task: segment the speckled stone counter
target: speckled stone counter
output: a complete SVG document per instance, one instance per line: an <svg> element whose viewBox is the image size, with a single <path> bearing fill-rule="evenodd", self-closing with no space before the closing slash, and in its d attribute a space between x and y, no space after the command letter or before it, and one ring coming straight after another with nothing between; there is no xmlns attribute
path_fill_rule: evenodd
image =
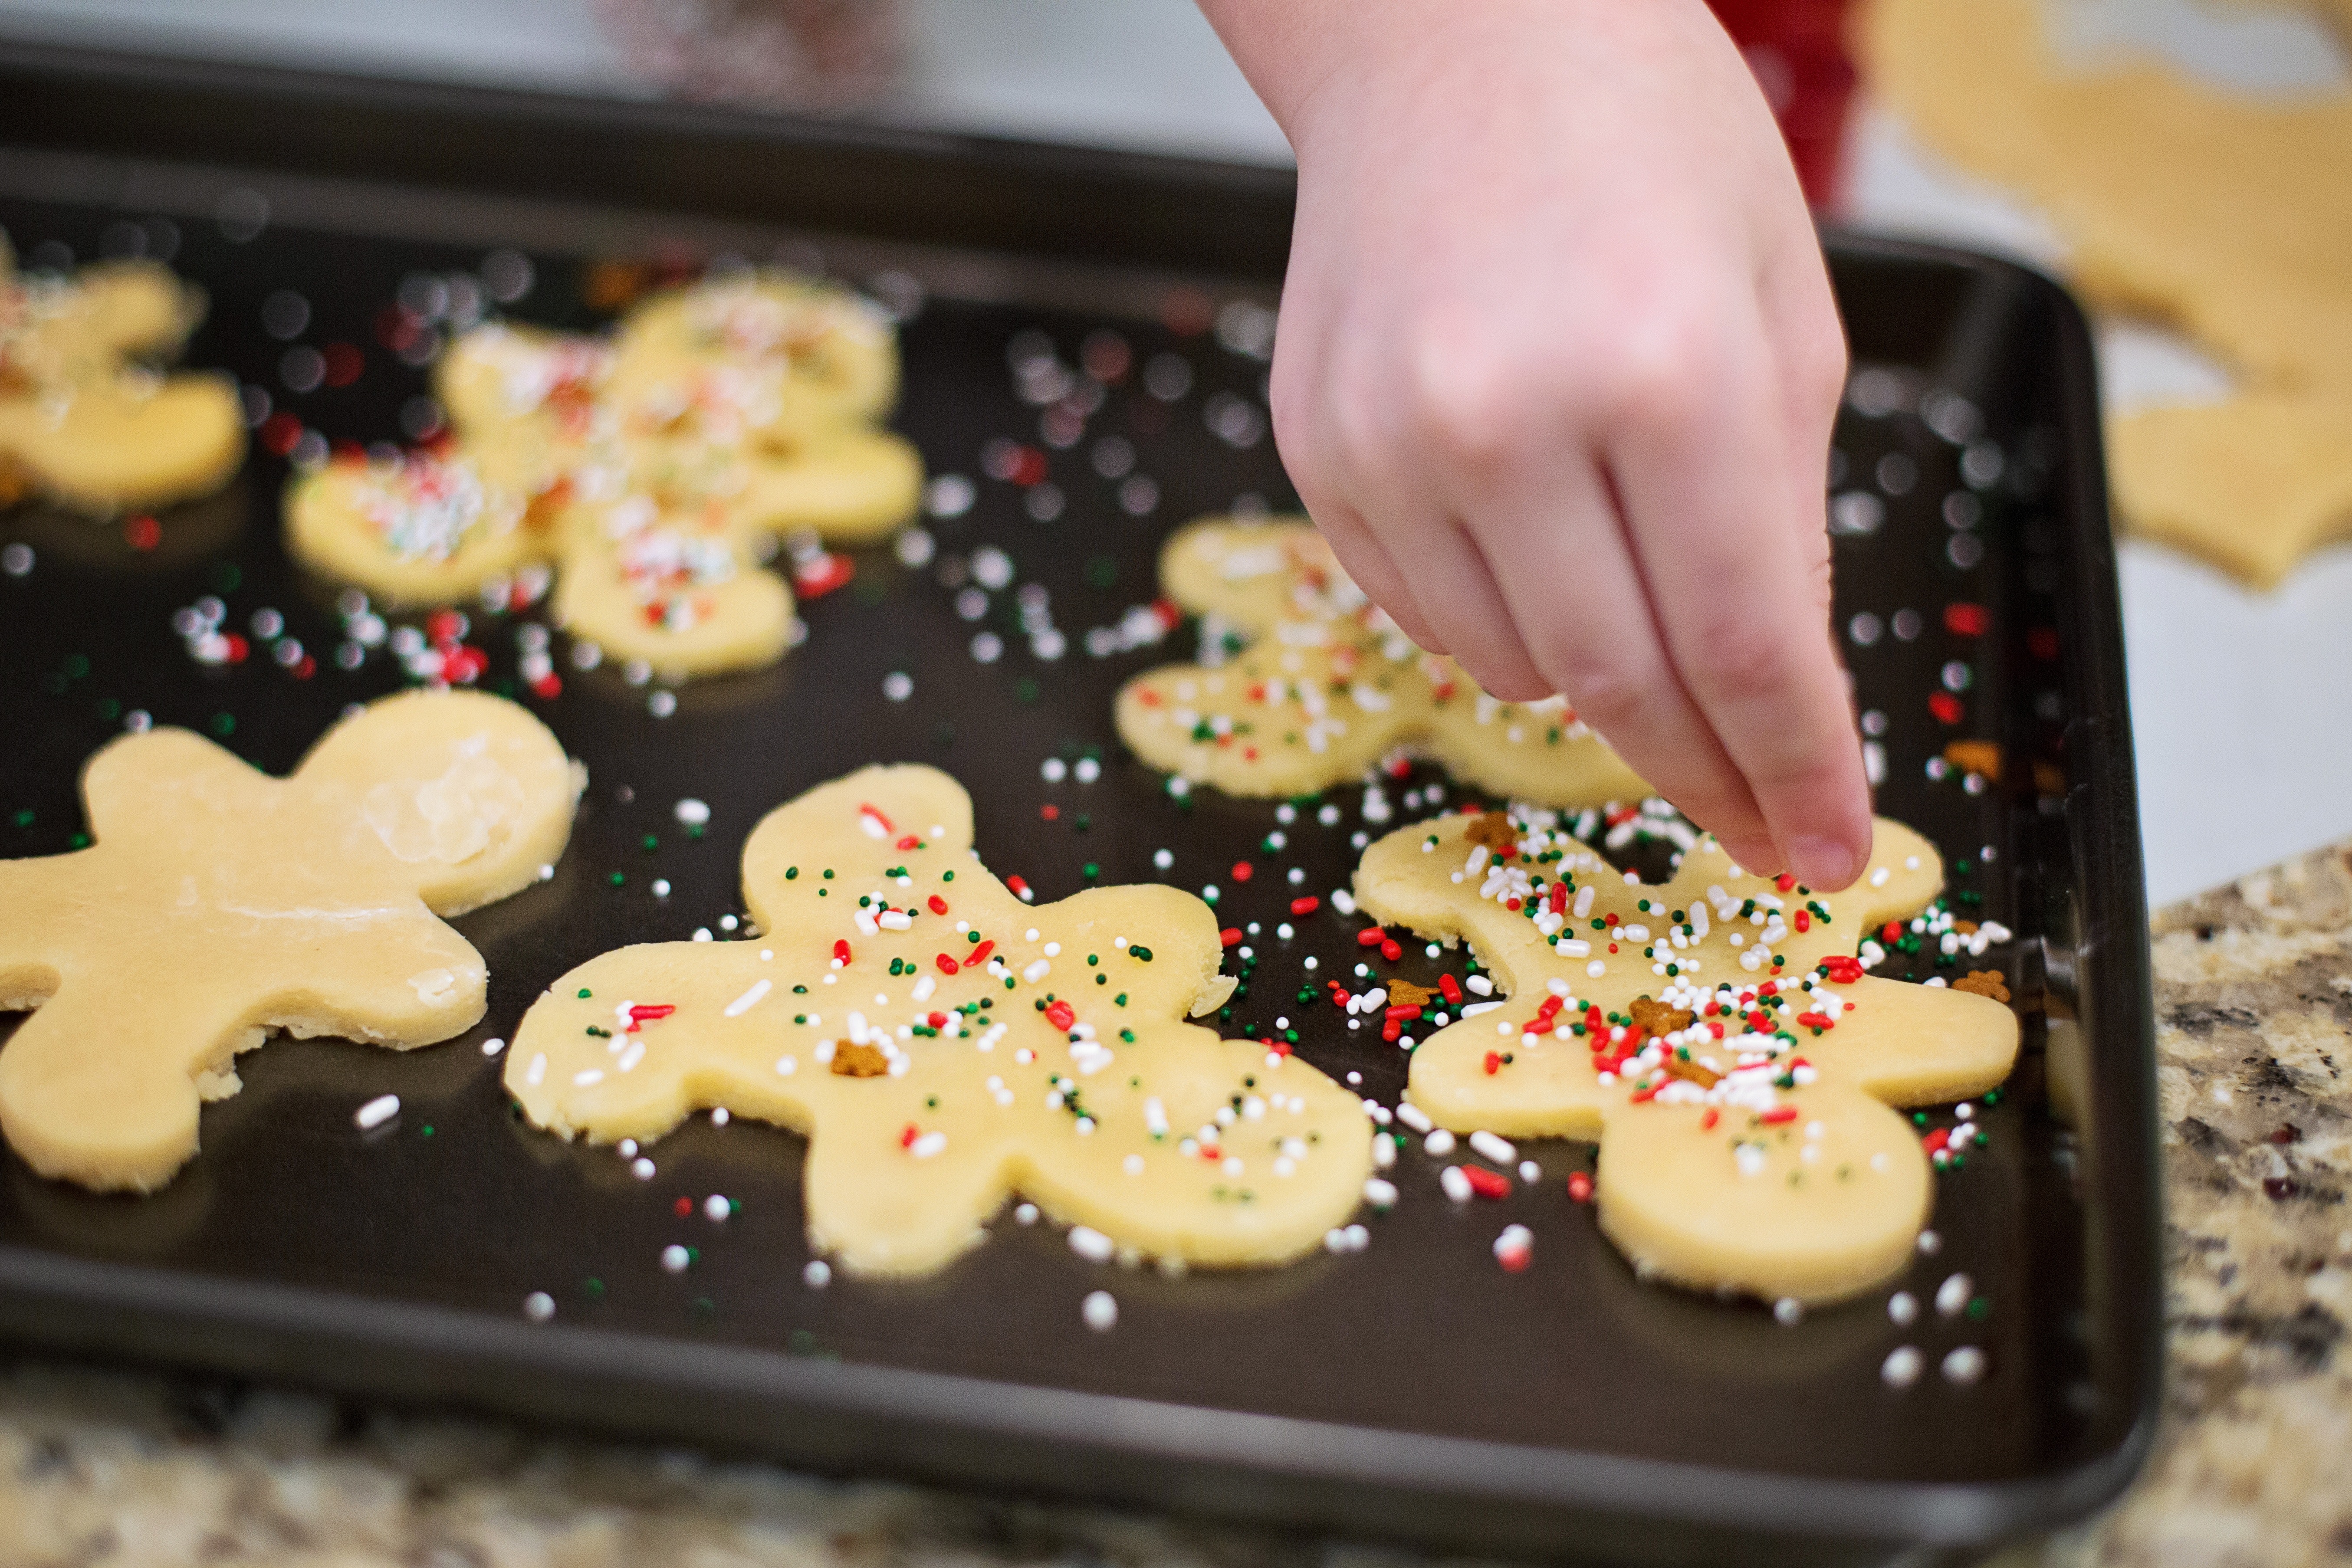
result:
<svg viewBox="0 0 2352 1568"><path fill-rule="evenodd" d="M812 1480L770 1468L551 1438L494 1424L357 1412L317 1398L17 1362L0 1368L0 1565L271 1563L427 1568L617 1568L644 1564L743 1565L1098 1563L1337 1564L1387 1555L1255 1531L1089 1511ZM2159 1050L2169 1178L2171 1375L2164 1431L2143 1480L2116 1509L2075 1531L2005 1553L2002 1568L2352 1563L2352 844L2345 844L2165 911L2155 923Z"/></svg>

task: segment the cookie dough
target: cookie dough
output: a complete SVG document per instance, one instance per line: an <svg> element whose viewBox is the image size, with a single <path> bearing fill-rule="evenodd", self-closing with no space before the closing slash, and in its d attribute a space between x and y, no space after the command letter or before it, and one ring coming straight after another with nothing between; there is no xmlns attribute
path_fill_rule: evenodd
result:
<svg viewBox="0 0 2352 1568"><path fill-rule="evenodd" d="M463 599L533 561L558 567L555 617L576 634L675 676L772 664L788 646L793 601L782 580L760 570L783 536L809 529L834 542L870 542L910 517L920 496L921 465L910 444L869 423L887 411L897 387L896 350L887 319L849 292L765 272L717 280L653 297L632 313L611 341L493 324L460 335L436 372L452 434L434 450L387 462L342 461L295 482L287 497L288 543L314 570L362 584L395 605Z"/></svg>
<svg viewBox="0 0 2352 1568"><path fill-rule="evenodd" d="M509 1052L504 1082L532 1124L567 1137L650 1142L698 1109L721 1107L806 1134L807 1223L812 1244L861 1275L929 1274L984 1238L983 1224L1016 1192L1114 1248L1205 1266L1274 1263L1307 1250L1353 1211L1370 1169L1370 1126L1360 1100L1298 1059L1181 1021L1216 1009L1231 991L1213 917L1196 897L1160 885L1095 888L1045 907L1027 908L976 857L969 797L953 778L927 767L871 767L811 791L764 818L744 850L743 890L759 935L738 942L642 945L603 955L565 976L530 1009Z"/></svg>
<svg viewBox="0 0 2352 1568"><path fill-rule="evenodd" d="M2070 71L2055 57L2036 0L1876 0L1860 30L1872 87L1936 151L2033 201L2069 241L2074 281L2099 304L2171 321L2242 373L2250 395L2221 409L2168 411L2118 422L2113 455L2118 497L2128 521L2267 586L2304 552L2342 531L2341 511L2315 527L2310 499L2352 489L2352 447L2317 448L2311 433L2339 420L2352 398L2352 97L2273 101L2225 91L2155 62ZM2168 444L2176 435L2194 443L2194 456Z"/></svg>
<svg viewBox="0 0 2352 1568"><path fill-rule="evenodd" d="M92 513L159 506L211 493L226 483L243 460L244 431L234 382L212 375L162 375L131 361L175 352L202 315L202 298L159 265L133 261L88 267L71 277L17 274L4 237L0 239L0 507L37 494Z"/></svg>
<svg viewBox="0 0 2352 1568"><path fill-rule="evenodd" d="M1557 807L1641 799L1649 789L1559 697L1530 705L1500 703L1481 691L1452 660L1423 653L1345 576L1320 535L1303 518L1249 523L1210 518L1189 526L1170 538L1160 561L1163 590L1180 607L1202 614L1204 645L1230 625L1235 644L1223 663L1161 667L1129 681L1117 697L1116 722L1122 739L1150 765L1243 797L1312 794L1359 776L1394 747L1424 749L1460 779L1496 794Z"/></svg>
<svg viewBox="0 0 2352 1568"><path fill-rule="evenodd" d="M2137 532L2201 557L2254 587L2274 588L2311 550L2352 537L2352 393L2338 398L2275 391L2248 391L2218 404L2153 408L2118 418L2110 424L2108 450L2117 506Z"/></svg>
<svg viewBox="0 0 2352 1568"><path fill-rule="evenodd" d="M441 919L515 894L562 853L583 778L550 731L517 706L485 695L444 692L388 697L330 729L288 779L270 779L193 732L166 728L116 740L91 758L81 781L93 845L56 857L0 862L0 1010L35 1009L0 1050L0 1134L38 1173L96 1189L149 1192L197 1153L199 1103L237 1092L234 1058L278 1030L298 1036L339 1035L403 1050L443 1040L475 1024L485 1009L485 967L476 951Z"/></svg>
<svg viewBox="0 0 2352 1568"><path fill-rule="evenodd" d="M1933 1203L1930 1163L1910 1124L1892 1109L1980 1094L2007 1077L2018 1051L2019 1027L2007 1006L1971 991L1875 979L1864 973L1881 925L1924 909L1942 885L1940 858L1918 833L1881 818L1867 872L1853 890L1832 896L1739 871L1710 835L1687 855L1672 883L1641 886L1559 830L1551 813L1526 810L1444 818L1394 832L1370 846L1355 876L1356 897L1366 913L1433 940L1466 939L1506 999L1471 1008L1417 1048L1409 1077L1412 1101L1439 1124L1456 1131L1598 1140L1595 1195L1601 1228L1641 1270L1686 1286L1817 1302L1853 1296L1904 1269Z"/></svg>

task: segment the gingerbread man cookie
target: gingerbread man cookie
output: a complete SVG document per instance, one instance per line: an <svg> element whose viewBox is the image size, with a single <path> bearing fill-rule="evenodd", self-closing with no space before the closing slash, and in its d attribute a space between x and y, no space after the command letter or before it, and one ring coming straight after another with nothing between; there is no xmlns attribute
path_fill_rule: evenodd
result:
<svg viewBox="0 0 2352 1568"><path fill-rule="evenodd" d="M2307 550L2352 530L2352 451L2340 437L2352 421L2352 98L2266 99L2214 87L2153 60L2069 71L2058 57L2037 0L1877 0L1862 32L1873 87L1938 152L2032 199L2069 241L2073 277L2095 300L2125 313L2156 315L2179 326L2242 374L2246 394L2218 404L2156 409L2117 419L2110 453L2120 507L2132 524L2260 586L2273 586Z"/></svg>
<svg viewBox="0 0 2352 1568"><path fill-rule="evenodd" d="M749 941L646 945L607 953L565 976L530 1009L509 1051L504 1082L534 1125L597 1141L656 1139L698 1108L719 1107L805 1133L807 1219L813 1244L859 1274L908 1276L932 1272L982 1239L984 1223L1017 1191L1112 1248L1202 1265L1270 1264L1305 1251L1353 1210L1371 1166L1370 1126L1360 1100L1298 1059L1181 1021L1215 1009L1231 991L1213 917L1196 897L1160 885L1095 888L1045 907L1025 907L976 857L969 796L951 777L922 766L868 767L772 811L743 852L745 898L760 934Z"/></svg>
<svg viewBox="0 0 2352 1568"><path fill-rule="evenodd" d="M1812 1302L1849 1298L1903 1269L1933 1203L1930 1163L1908 1124L1892 1109L1978 1095L2007 1077L2019 1046L2016 1018L1979 983L1965 990L1875 979L1864 973L1880 926L1924 909L1941 886L1941 863L1931 844L1905 826L1880 819L1868 870L1855 888L1836 896L1740 872L1709 835L1665 885L1639 885L1559 830L1549 812L1449 817L1391 833L1371 846L1356 873L1356 895L1366 912L1433 939L1466 938L1500 986L1497 1001L1473 1004L1415 1050L1410 1077L1412 1103L1451 1130L1598 1140L1596 1194L1601 1228L1642 1270L1685 1285Z"/></svg>
<svg viewBox="0 0 2352 1568"><path fill-rule="evenodd" d="M72 277L16 274L5 238L0 238L0 507L37 493L91 512L162 505L210 493L226 482L243 459L244 430L234 384L206 374L163 376L131 362L176 351L202 315L202 298L159 265L131 262L89 266Z"/></svg>
<svg viewBox="0 0 2352 1568"><path fill-rule="evenodd" d="M100 1189L153 1190L197 1151L199 1103L237 1092L234 1058L277 1030L299 1036L336 1035L409 1050L467 1030L484 1012L486 971L478 954L441 919L505 897L531 883L562 852L583 778L549 730L517 706L488 695L445 692L391 696L329 730L288 779L271 779L192 732L166 728L116 740L91 758L81 781L93 845L55 857L0 862L0 1010L36 1009L0 1050L0 1134L40 1174Z"/></svg>
<svg viewBox="0 0 2352 1568"><path fill-rule="evenodd" d="M921 463L905 440L872 426L896 393L896 350L887 319L849 292L772 274L749 274L667 292L638 306L611 342L500 325L476 328L454 342L436 376L453 434L438 450L384 462L343 461L296 483L287 498L288 540L314 569L361 582L396 604L452 601L536 560L557 565L556 619L611 652L679 676L772 664L788 644L793 601L781 580L760 570L783 535L807 528L839 543L879 538L913 514L920 488Z"/></svg>
<svg viewBox="0 0 2352 1568"><path fill-rule="evenodd" d="M1490 791L1549 806L1590 805L1643 797L1648 788L1558 698L1529 705L1501 704L1479 689L1452 660L1423 653L1344 575L1320 535L1304 519L1250 523L1212 519L1192 524L1170 538L1160 560L1163 590L1179 606L1230 623L1248 642L1223 664L1164 666L1129 681L1117 697L1116 722L1122 739L1151 766L1243 796L1288 796L1316 792L1358 776L1395 746L1424 748L1460 779Z"/></svg>

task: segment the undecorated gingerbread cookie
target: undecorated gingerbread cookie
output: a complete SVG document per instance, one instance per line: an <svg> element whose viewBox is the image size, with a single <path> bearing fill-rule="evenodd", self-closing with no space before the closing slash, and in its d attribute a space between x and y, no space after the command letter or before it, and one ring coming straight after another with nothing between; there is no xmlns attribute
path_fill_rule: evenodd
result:
<svg viewBox="0 0 2352 1568"><path fill-rule="evenodd" d="M488 695L445 692L391 696L329 730L288 779L271 779L192 732L166 728L116 740L91 758L81 781L93 845L58 857L0 862L0 1010L35 1009L0 1050L0 1134L37 1172L98 1189L153 1190L197 1151L199 1103L237 1092L234 1058L276 1031L347 1037L403 1050L443 1040L470 1027L484 1012L486 973L478 954L441 919L505 897L530 884L562 853L582 779L552 735L520 706Z"/></svg>
<svg viewBox="0 0 2352 1568"><path fill-rule="evenodd" d="M1247 643L1222 663L1161 667L1129 681L1116 699L1120 737L1150 765L1243 797L1289 796L1317 792L1359 776L1394 747L1412 747L1431 754L1458 778L1492 792L1557 807L1641 799L1649 789L1558 697L1531 705L1500 703L1479 689L1452 660L1421 653L1345 576L1321 536L1303 518L1251 523L1210 518L1189 526L1170 538L1160 561L1163 590L1178 605L1209 618L1204 643L1227 623Z"/></svg>
<svg viewBox="0 0 2352 1568"><path fill-rule="evenodd" d="M772 274L751 274L656 295L635 309L612 341L492 324L461 335L440 364L436 383L453 434L435 450L385 461L345 460L296 483L287 497L288 538L297 555L319 570L361 583L396 605L459 600L532 563L552 562L559 577L554 615L577 635L676 676L758 666L778 659L789 642L793 601L780 579L759 569L786 535L808 529L838 543L879 538L913 514L921 484L920 460L904 439L873 426L897 391L896 348L887 319L850 292Z"/></svg>
<svg viewBox="0 0 2352 1568"><path fill-rule="evenodd" d="M2352 392L2337 397L2271 391L2249 391L2218 403L2151 408L2119 417L2110 424L2108 450L2117 506L2137 532L2195 554L2259 589L2275 587L2307 554L2325 544L2352 538Z"/></svg>
<svg viewBox="0 0 2352 1568"><path fill-rule="evenodd" d="M1354 1209L1370 1168L1370 1126L1360 1101L1303 1061L1181 1020L1214 1010L1230 992L1214 919L1201 900L1166 886L1092 889L1046 907L1028 908L982 865L973 849L970 799L954 779L927 767L866 768L770 812L746 844L743 882L756 939L638 946L603 955L565 976L530 1009L509 1051L504 1082L534 1125L597 1141L656 1139L697 1109L719 1107L805 1133L807 1223L813 1244L859 1274L906 1276L932 1272L982 1239L984 1223L1016 1192L1113 1248L1210 1266L1273 1263L1304 1252Z"/></svg>
<svg viewBox="0 0 2352 1568"><path fill-rule="evenodd" d="M2011 1069L2020 1034L2011 1009L1982 993L1871 978L1864 972L1884 925L1924 909L1942 884L1935 849L1902 824L1879 820L1868 871L1853 890L1834 895L1740 872L1707 836L1665 885L1639 885L1557 828L1547 812L1452 816L1393 832L1371 846L1356 873L1356 896L1367 913L1434 940L1465 939L1499 983L1499 999L1472 1006L1415 1050L1410 1077L1412 1103L1454 1131L1597 1140L1599 1223L1639 1269L1687 1286L1815 1302L1852 1297L1906 1266L1933 1202L1930 1163L1910 1124L1891 1108L1964 1099L1999 1084Z"/></svg>
<svg viewBox="0 0 2352 1568"><path fill-rule="evenodd" d="M98 264L68 277L16 274L5 238L0 238L0 507L36 494L91 512L162 505L211 493L227 481L243 460L244 429L234 383L212 375L162 375L132 361L176 352L202 315L201 298L158 264L133 262Z"/></svg>

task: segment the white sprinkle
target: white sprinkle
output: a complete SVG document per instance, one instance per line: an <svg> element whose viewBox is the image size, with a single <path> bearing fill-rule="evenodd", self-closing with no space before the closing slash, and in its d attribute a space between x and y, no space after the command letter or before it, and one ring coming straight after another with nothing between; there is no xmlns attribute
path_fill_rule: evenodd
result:
<svg viewBox="0 0 2352 1568"><path fill-rule="evenodd" d="M481 1047L482 1054L486 1057L496 1057L503 1051L507 1043L503 1039L493 1037L484 1040Z"/></svg>
<svg viewBox="0 0 2352 1568"><path fill-rule="evenodd" d="M1039 1212L1034 1204L1024 1202L1015 1207L1014 1218L1017 1224L1026 1227L1034 1225L1038 1218Z"/></svg>
<svg viewBox="0 0 2352 1568"><path fill-rule="evenodd" d="M644 1181L650 1181L657 1172L655 1164L649 1157L639 1156L631 1166L632 1175L637 1179Z"/></svg>
<svg viewBox="0 0 2352 1568"><path fill-rule="evenodd" d="M1488 1131L1481 1130L1471 1133L1467 1141L1475 1152L1496 1164L1507 1167L1516 1160L1517 1151L1509 1142Z"/></svg>
<svg viewBox="0 0 2352 1568"><path fill-rule="evenodd" d="M714 1126L722 1127L728 1124L731 1118L731 1113L725 1105L712 1108L709 1118Z"/></svg>
<svg viewBox="0 0 2352 1568"><path fill-rule="evenodd" d="M1882 1380L1891 1388L1907 1388L1915 1383L1923 1370L1924 1357L1916 1348L1906 1345L1898 1347L1888 1354L1882 1364L1881 1373Z"/></svg>
<svg viewBox="0 0 2352 1568"><path fill-rule="evenodd" d="M1429 1133L1424 1141L1424 1153L1434 1158L1443 1158L1452 1154L1455 1147L1455 1137L1450 1131L1440 1128Z"/></svg>
<svg viewBox="0 0 2352 1568"><path fill-rule="evenodd" d="M708 1197L703 1207L707 1218L715 1221L722 1221L728 1218L733 1210L730 1201L724 1195L713 1193Z"/></svg>
<svg viewBox="0 0 2352 1568"><path fill-rule="evenodd" d="M1116 1325L1118 1314L1118 1302L1108 1292L1099 1290L1089 1293L1082 1301L1082 1318L1088 1328L1098 1333L1108 1332Z"/></svg>
<svg viewBox="0 0 2352 1568"><path fill-rule="evenodd" d="M1457 1204L1468 1202L1473 1195L1473 1189L1467 1176L1456 1166L1447 1166L1440 1173L1441 1186L1447 1197Z"/></svg>
<svg viewBox="0 0 2352 1568"><path fill-rule="evenodd" d="M882 684L882 691L887 699L893 702L903 702L911 695L913 689L913 678L902 672L893 672L886 676Z"/></svg>
<svg viewBox="0 0 2352 1568"><path fill-rule="evenodd" d="M1365 1200L1376 1208L1384 1210L1392 1207L1398 1199L1398 1190L1392 1183L1379 1177L1370 1177L1366 1180L1362 1190Z"/></svg>
<svg viewBox="0 0 2352 1568"><path fill-rule="evenodd" d="M674 1274L683 1272L690 1262L688 1251L683 1245L671 1244L664 1248L660 1255L660 1263L665 1271Z"/></svg>
<svg viewBox="0 0 2352 1568"><path fill-rule="evenodd" d="M1427 1134L1432 1131L1433 1124L1425 1113L1418 1107L1409 1103L1400 1103L1395 1112L1397 1119L1417 1133Z"/></svg>
<svg viewBox="0 0 2352 1568"><path fill-rule="evenodd" d="M775 1064L775 1071L781 1076L790 1076L796 1072L797 1067L796 1058L788 1054L779 1058Z"/></svg>
<svg viewBox="0 0 2352 1568"><path fill-rule="evenodd" d="M1962 1346L1954 1349L1944 1357L1941 1366L1942 1373L1946 1380L1955 1385L1965 1385L1976 1383L1983 1376L1988 1360L1981 1350L1973 1346Z"/></svg>
<svg viewBox="0 0 2352 1568"><path fill-rule="evenodd" d="M1939 1314L1948 1317L1955 1316L1964 1310L1974 1294L1972 1280L1965 1272L1956 1272L1947 1278L1936 1292L1935 1304Z"/></svg>
<svg viewBox="0 0 2352 1568"><path fill-rule="evenodd" d="M1918 1314L1917 1300L1908 1291L1897 1291L1888 1300L1887 1312L1890 1321L1900 1326L1906 1326L1915 1322Z"/></svg>
<svg viewBox="0 0 2352 1568"><path fill-rule="evenodd" d="M765 998L772 988L772 982L766 978L761 978L723 1009L724 1016L731 1019L741 1016Z"/></svg>
<svg viewBox="0 0 2352 1568"><path fill-rule="evenodd" d="M1497 1237L1493 1244L1494 1255L1507 1269L1523 1268L1532 1253L1533 1233L1524 1225L1513 1224L1507 1227Z"/></svg>
<svg viewBox="0 0 2352 1568"><path fill-rule="evenodd" d="M1090 1261L1100 1263L1111 1260L1116 1249L1115 1243L1105 1234L1091 1228L1081 1225L1073 1227L1068 1234L1067 1240L1071 1250Z"/></svg>
<svg viewBox="0 0 2352 1568"><path fill-rule="evenodd" d="M593 1086L602 1082L604 1076L602 1069L591 1068L576 1073L573 1080L575 1086L583 1087Z"/></svg>
<svg viewBox="0 0 2352 1568"><path fill-rule="evenodd" d="M832 1272L828 1262L821 1259L810 1260L802 1272L804 1282L810 1289L823 1289L830 1282Z"/></svg>
<svg viewBox="0 0 2352 1568"><path fill-rule="evenodd" d="M1518 1175L1523 1182L1533 1185L1540 1181L1542 1174L1541 1167L1536 1161L1531 1159L1520 1162Z"/></svg>
<svg viewBox="0 0 2352 1568"><path fill-rule="evenodd" d="M1794 1326L1802 1320L1803 1312L1803 1304L1793 1297L1782 1297L1774 1303L1773 1312L1776 1322L1785 1327Z"/></svg>
<svg viewBox="0 0 2352 1568"><path fill-rule="evenodd" d="M371 1130L383 1124L396 1114L401 1107L397 1095L386 1093L371 1100L357 1110L353 1120L362 1130Z"/></svg>
<svg viewBox="0 0 2352 1568"><path fill-rule="evenodd" d="M1941 1239L1938 1233L1932 1229L1923 1229L1916 1241L1917 1249L1924 1255L1933 1256L1940 1250Z"/></svg>
<svg viewBox="0 0 2352 1568"><path fill-rule="evenodd" d="M526 1318L534 1322L544 1322L551 1319L555 1312L556 1305L551 1296L543 1291L533 1291L524 1299L523 1309Z"/></svg>
<svg viewBox="0 0 2352 1568"><path fill-rule="evenodd" d="M540 1085L543 1081L547 1061L544 1052L534 1055L526 1073L526 1082L528 1085L535 1087Z"/></svg>
<svg viewBox="0 0 2352 1568"><path fill-rule="evenodd" d="M947 1138L944 1132L935 1130L919 1135L909 1147L909 1152L916 1159L929 1159L941 1153L947 1145Z"/></svg>
<svg viewBox="0 0 2352 1568"><path fill-rule="evenodd" d="M711 808L698 798L681 798L674 806L674 816L681 824L691 827L706 825L711 818Z"/></svg>
<svg viewBox="0 0 2352 1568"><path fill-rule="evenodd" d="M1021 971L1023 979L1028 983L1034 984L1042 980L1050 971L1050 965L1047 960L1041 958L1034 961Z"/></svg>

